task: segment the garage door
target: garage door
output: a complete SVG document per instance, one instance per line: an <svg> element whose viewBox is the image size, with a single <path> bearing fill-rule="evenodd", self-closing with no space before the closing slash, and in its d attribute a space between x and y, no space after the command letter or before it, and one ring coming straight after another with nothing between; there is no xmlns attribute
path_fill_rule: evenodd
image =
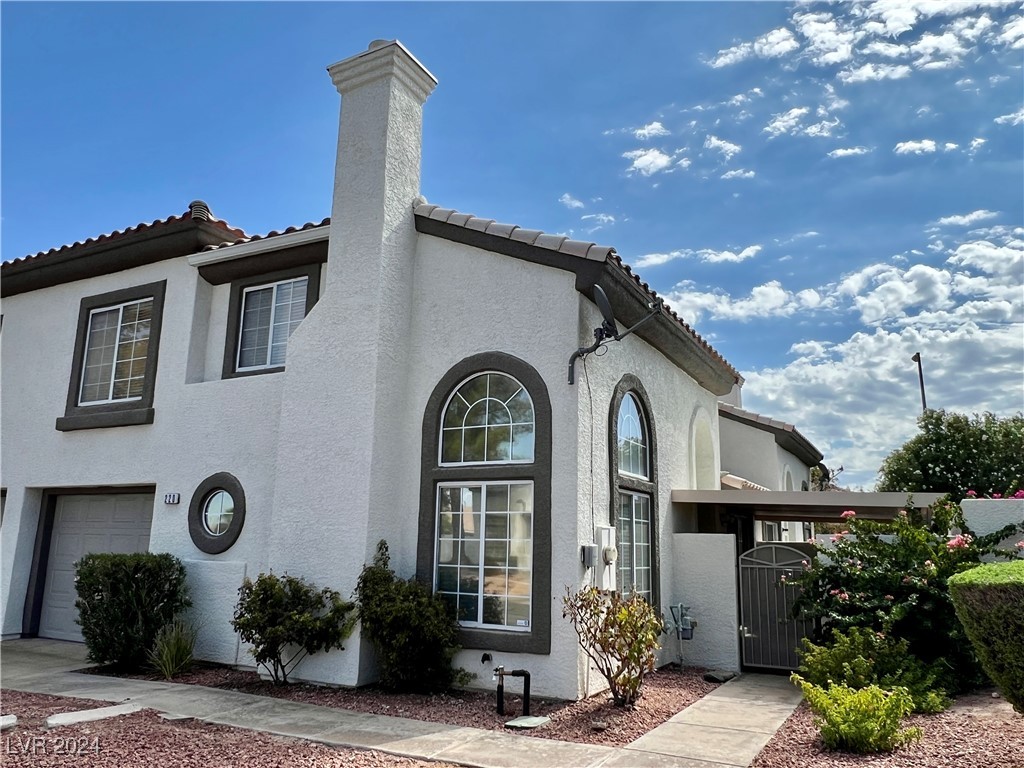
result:
<svg viewBox="0 0 1024 768"><path fill-rule="evenodd" d="M117 494L113 495L73 495L57 497L50 551L46 571L43 601L38 636L65 640L82 641L81 629L75 622L78 612L75 606L74 563L86 554L107 552L122 553L148 551L154 498L152 494Z"/></svg>

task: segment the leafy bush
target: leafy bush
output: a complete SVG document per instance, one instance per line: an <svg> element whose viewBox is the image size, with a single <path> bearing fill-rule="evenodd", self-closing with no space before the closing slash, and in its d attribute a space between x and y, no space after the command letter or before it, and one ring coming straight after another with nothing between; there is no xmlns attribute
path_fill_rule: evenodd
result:
<svg viewBox="0 0 1024 768"><path fill-rule="evenodd" d="M834 549L819 548L827 559L810 557L803 572L796 580L802 590L794 608L801 618L820 620L823 627L844 631L852 627L865 628L907 641L909 652L931 669L943 668L942 678L963 691L986 681L955 612L947 588L948 577L977 565L982 554L997 551L998 542L1013 532L1012 526L988 536L975 538L968 532L949 540L947 533L951 527L966 528L958 505L947 503L934 504L930 521L912 508L889 523L858 520L854 511L842 513L848 528L832 537Z"/></svg>
<svg viewBox="0 0 1024 768"><path fill-rule="evenodd" d="M146 665L148 654L160 629L191 604L188 598L184 566L178 558L166 553L141 553L123 554L101 553L87 555L75 564L78 619L86 645L89 659L94 663L111 665L122 671L139 671Z"/></svg>
<svg viewBox="0 0 1024 768"><path fill-rule="evenodd" d="M940 671L934 666L930 668L909 653L909 642L904 639L896 639L871 629L852 627L845 633L834 629L827 645L816 645L805 637L802 648L798 652L801 658L800 674L811 684L825 688L837 683L858 690L874 684L887 691L901 686L910 694L915 712L932 713L946 709L951 702L940 682Z"/></svg>
<svg viewBox="0 0 1024 768"><path fill-rule="evenodd" d="M640 698L644 676L655 667L655 653L659 647L659 636L664 626L661 618L644 598L635 594L626 601L617 593L602 592L595 587L585 587L574 593L569 589L563 601L563 617L570 620L577 634L582 648L608 682L615 706L630 707Z"/></svg>
<svg viewBox="0 0 1024 768"><path fill-rule="evenodd" d="M1000 418L991 413L969 415L941 410L927 410L918 420L920 432L886 458L880 469L879 491L927 492L948 493L957 501L965 497L970 489L979 493L1012 493L1024 484L1024 414L1019 413L1006 418Z"/></svg>
<svg viewBox="0 0 1024 768"><path fill-rule="evenodd" d="M956 611L985 670L1017 712L1024 714L1024 559L1012 562L986 564L949 578L949 586Z"/></svg>
<svg viewBox="0 0 1024 768"><path fill-rule="evenodd" d="M198 632L196 628L182 619L178 618L167 624L158 632L153 646L148 655L151 666L169 680L190 668L193 662L193 654Z"/></svg>
<svg viewBox="0 0 1024 768"><path fill-rule="evenodd" d="M801 687L804 696L815 715L815 724L820 731L826 749L862 753L890 752L903 745L921 738L920 728L902 728L902 719L912 711L912 700L906 689L898 687L891 691L885 691L874 684L857 690L840 684L824 688L811 684L795 674L790 678Z"/></svg>
<svg viewBox="0 0 1024 768"><path fill-rule="evenodd" d="M288 675L306 655L332 649L343 649L343 640L349 636L355 624L354 604L342 600L339 592L326 588L320 589L300 577L261 573L255 581L245 578L239 590L239 599L231 623L243 641L252 645L251 652L256 662L268 671L275 684L286 684Z"/></svg>
<svg viewBox="0 0 1024 768"><path fill-rule="evenodd" d="M453 660L458 650L459 628L452 609L444 600L416 581L400 579L389 566L390 558L387 542L381 539L372 564L364 567L356 588L362 633L374 646L380 669L380 684L388 689L426 693L446 690L454 683L467 681L468 673L453 667Z"/></svg>

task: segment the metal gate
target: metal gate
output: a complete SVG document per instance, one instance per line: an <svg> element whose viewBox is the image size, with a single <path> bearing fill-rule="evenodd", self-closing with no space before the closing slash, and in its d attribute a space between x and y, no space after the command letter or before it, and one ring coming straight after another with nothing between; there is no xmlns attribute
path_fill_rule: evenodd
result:
<svg viewBox="0 0 1024 768"><path fill-rule="evenodd" d="M794 671L800 664L796 652L802 638L812 635L813 621L792 620L792 607L799 594L799 588L791 582L802 570L801 562L810 556L792 547L776 544L760 544L739 557L740 626L743 665Z"/></svg>

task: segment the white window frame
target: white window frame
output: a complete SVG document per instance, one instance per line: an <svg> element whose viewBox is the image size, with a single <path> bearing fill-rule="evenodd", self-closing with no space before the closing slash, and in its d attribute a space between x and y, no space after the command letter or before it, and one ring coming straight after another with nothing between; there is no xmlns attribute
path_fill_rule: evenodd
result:
<svg viewBox="0 0 1024 768"><path fill-rule="evenodd" d="M626 401L631 401L636 412L636 420L640 435L640 442L627 437L629 443L641 446L643 459L643 474L638 474L624 470L622 466L622 458L620 453L618 464L619 474L628 477L649 481L651 474L650 463L651 465L649 440L646 422L646 415L639 400L633 392L629 391L624 394L620 403L617 418L618 425L616 437L618 442L622 440L621 429L625 414L624 409ZM620 449L617 444L616 450Z"/></svg>
<svg viewBox="0 0 1024 768"><path fill-rule="evenodd" d="M650 494L619 487L617 499L621 502L622 495L631 497L630 535L630 544L632 550L630 554L631 571L630 575L629 592L625 592L625 585L621 567L617 567L617 578L622 582L618 586L619 592L627 599L634 594L641 594L649 603L653 603L655 571L654 562L654 519L653 500ZM647 500L647 516L648 542L638 545L636 536L637 520L634 504L637 498ZM639 568L649 573L649 584L646 591L636 591L637 553L639 548L646 548L648 564ZM622 518L620 508L617 504L616 513L616 535L619 536L620 522ZM620 540L616 544L621 551L627 544ZM620 553L620 561L624 561Z"/></svg>
<svg viewBox="0 0 1024 768"><path fill-rule="evenodd" d="M279 288L283 285L292 283L305 282L306 286L307 296L303 301L303 319L305 318L309 287L309 281L308 276L302 275L265 284L249 286L243 289L239 306L239 326L235 357L235 372L245 372L284 367L284 363L271 363L270 359L274 345L274 332L277 309L277 295ZM246 298L249 293L268 289L272 289L268 342L264 363L250 366L240 366L240 360L243 352L242 341L245 330L245 316ZM290 336L290 331L285 341L286 347Z"/></svg>
<svg viewBox="0 0 1024 768"><path fill-rule="evenodd" d="M447 462L443 460L443 454L445 434L453 430L444 426L445 417L452 402L457 397L461 397L458 391L470 381L483 375L498 375L511 380L520 386L520 391L525 392L530 402L532 417L533 436L536 440L536 408L528 389L515 377L501 370L485 370L473 374L462 381L455 388L442 407L440 415L439 436L437 448L437 459L439 467L451 467L493 465L526 465L535 463L536 451L536 445L534 445L534 455L527 459L506 459L494 460ZM511 428L517 426L525 426L526 422L511 422L507 425ZM466 427L464 422L461 430L464 442ZM470 410L477 403L469 403L463 398ZM492 426L505 426L505 425L488 425L484 428ZM498 399L489 397L489 390L487 399Z"/></svg>
<svg viewBox="0 0 1024 768"><path fill-rule="evenodd" d="M484 580L486 540L486 509L487 487L500 485L507 486L521 485L530 487L531 499L535 499L535 489L533 480L515 479L506 480L480 480L446 481L437 484L435 503L435 518L433 586L433 593L438 594L438 573L442 564L440 550L442 541L440 533L441 493L444 488L475 486L481 487L482 504L480 525L481 535L479 539L477 607L477 621L458 620L459 626L506 632L531 632L533 623L533 583L536 576L535 568L534 539L535 505L531 505L529 538L530 546L530 590L526 596L529 606L529 625L524 627L493 624L487 624L482 621L484 606ZM509 598L507 592L504 597Z"/></svg>
<svg viewBox="0 0 1024 768"><path fill-rule="evenodd" d="M146 302L154 302L154 297L150 296L102 307L98 307L90 311L85 336L77 403L78 406L90 406L137 401L142 399L142 395L117 398L113 396L116 369L119 361L118 356L119 342L125 307ZM114 358L111 365L107 399L86 401L81 398L86 384L87 365L90 349L89 344L91 336L93 319L96 314L109 312L118 310L117 331L117 338L114 345ZM151 311L150 327L152 331L152 313ZM145 387L145 374L142 381ZM151 336L147 336L147 344Z"/></svg>

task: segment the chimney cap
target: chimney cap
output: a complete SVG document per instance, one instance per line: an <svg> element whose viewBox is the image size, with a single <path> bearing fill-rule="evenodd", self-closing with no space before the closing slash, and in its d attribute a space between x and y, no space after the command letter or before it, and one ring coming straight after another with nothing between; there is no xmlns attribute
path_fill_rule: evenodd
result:
<svg viewBox="0 0 1024 768"><path fill-rule="evenodd" d="M371 42L367 50L331 65L327 69L335 86L341 95L383 78L393 77L404 86L422 104L437 85L437 80L399 40L377 40Z"/></svg>
<svg viewBox="0 0 1024 768"><path fill-rule="evenodd" d="M393 40L381 39L377 39L370 42L367 49L368 51L372 51L384 47L397 41Z"/></svg>
<svg viewBox="0 0 1024 768"><path fill-rule="evenodd" d="M208 205L203 200L193 200L188 206L190 215L193 220L198 220L213 221L214 219Z"/></svg>

